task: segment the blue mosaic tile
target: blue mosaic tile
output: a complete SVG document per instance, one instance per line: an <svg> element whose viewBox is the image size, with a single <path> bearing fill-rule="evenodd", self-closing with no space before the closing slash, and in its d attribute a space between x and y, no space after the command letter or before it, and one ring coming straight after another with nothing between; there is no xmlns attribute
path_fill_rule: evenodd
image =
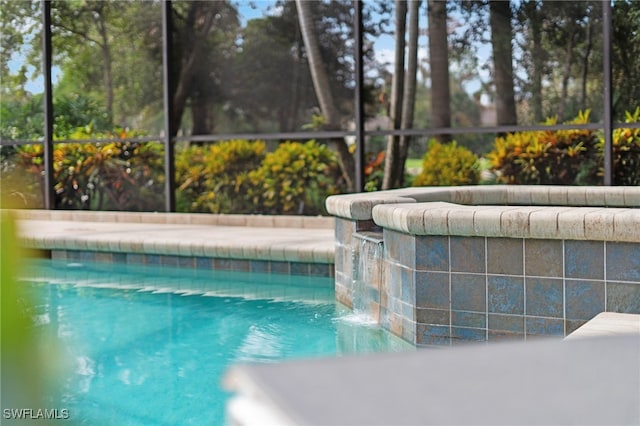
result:
<svg viewBox="0 0 640 426"><path fill-rule="evenodd" d="M488 342L499 342L518 341L522 341L525 337L525 333L517 333L502 331L488 330Z"/></svg>
<svg viewBox="0 0 640 426"><path fill-rule="evenodd" d="M451 329L451 337L455 339L460 339L466 341L486 341L487 330L485 329L470 328L458 327L453 326Z"/></svg>
<svg viewBox="0 0 640 426"><path fill-rule="evenodd" d="M52 250L51 254L51 258L55 260L65 260L65 262L68 258L68 255L66 250Z"/></svg>
<svg viewBox="0 0 640 426"><path fill-rule="evenodd" d="M451 310L465 311L486 312L486 279L484 275L466 274L451 274Z"/></svg>
<svg viewBox="0 0 640 426"><path fill-rule="evenodd" d="M300 262L291 262L290 265L290 274L295 275L308 275L309 273L309 265L308 263Z"/></svg>
<svg viewBox="0 0 640 426"><path fill-rule="evenodd" d="M528 335L553 335L564 336L564 320L553 318L525 317L526 333Z"/></svg>
<svg viewBox="0 0 640 426"><path fill-rule="evenodd" d="M524 278L522 277L489 275L487 278L488 312L508 314L515 314L524 315Z"/></svg>
<svg viewBox="0 0 640 426"><path fill-rule="evenodd" d="M487 315L484 313L471 312L459 311L451 310L451 322L452 326L466 327L479 328L487 328Z"/></svg>
<svg viewBox="0 0 640 426"><path fill-rule="evenodd" d="M556 277L558 278L563 276L563 242L559 240L524 239L525 251L525 275L530 276Z"/></svg>
<svg viewBox="0 0 640 426"><path fill-rule="evenodd" d="M607 311L614 312L640 314L640 284L631 283L613 282L607 281Z"/></svg>
<svg viewBox="0 0 640 426"><path fill-rule="evenodd" d="M127 254L125 253L112 253L112 261L115 263L127 263Z"/></svg>
<svg viewBox="0 0 640 426"><path fill-rule="evenodd" d="M161 257L161 263L163 266L176 267L178 266L178 258L177 256L163 255Z"/></svg>
<svg viewBox="0 0 640 426"><path fill-rule="evenodd" d="M565 285L565 311L567 319L589 320L599 313L605 311L605 283L600 281L566 280Z"/></svg>
<svg viewBox="0 0 640 426"><path fill-rule="evenodd" d="M415 276L416 306L422 308L449 309L450 305L450 297L449 274L438 272L426 272L416 271Z"/></svg>
<svg viewBox="0 0 640 426"><path fill-rule="evenodd" d="M288 262L280 261L271 261L270 264L270 269L272 273L283 274L289 274L290 272L290 265ZM351 280L349 277L349 281ZM351 272L350 270L349 273Z"/></svg>
<svg viewBox="0 0 640 426"><path fill-rule="evenodd" d="M405 268L401 268L401 300L406 303L408 303L415 306L416 302L416 287L415 283L414 274L411 270Z"/></svg>
<svg viewBox="0 0 640 426"><path fill-rule="evenodd" d="M575 241L565 240L565 274L566 278L599 279L604 279L604 243L600 241Z"/></svg>
<svg viewBox="0 0 640 426"><path fill-rule="evenodd" d="M563 284L561 279L543 278L527 278L526 283L526 316L538 316L562 318L564 313L563 310Z"/></svg>
<svg viewBox="0 0 640 426"><path fill-rule="evenodd" d="M309 276L316 276L327 277L331 276L331 272L333 271L333 265L321 263L314 263L309 265Z"/></svg>
<svg viewBox="0 0 640 426"><path fill-rule="evenodd" d="M195 262L196 268L205 270L209 270L213 269L213 260L212 258L204 257L196 257Z"/></svg>
<svg viewBox="0 0 640 426"><path fill-rule="evenodd" d="M451 314L449 310L432 309L428 309L416 308L416 321L419 323L437 325L443 325L450 326L450 319Z"/></svg>
<svg viewBox="0 0 640 426"><path fill-rule="evenodd" d="M523 275L523 239L509 238L487 238L487 274Z"/></svg>
<svg viewBox="0 0 640 426"><path fill-rule="evenodd" d="M234 271L249 272L250 268L250 264L248 260L242 259L229 259L215 258L213 262L213 266L215 270L226 271Z"/></svg>
<svg viewBox="0 0 640 426"><path fill-rule="evenodd" d="M403 297L403 288L409 287L408 281L413 279L412 275L409 269L408 269L396 264L389 264L387 268L389 288L389 292L392 297L400 299Z"/></svg>
<svg viewBox="0 0 640 426"><path fill-rule="evenodd" d="M80 251L79 254L79 260L85 262L94 262L95 260L95 252L87 251Z"/></svg>
<svg viewBox="0 0 640 426"><path fill-rule="evenodd" d="M489 330L506 332L517 333L523 334L525 329L524 324L524 316L517 315L488 314L488 326Z"/></svg>
<svg viewBox="0 0 640 426"><path fill-rule="evenodd" d="M485 273L486 269L485 246L485 238L473 237L462 237L450 236L451 262L451 272Z"/></svg>
<svg viewBox="0 0 640 426"><path fill-rule="evenodd" d="M417 324L416 341L418 345L450 345L450 327L445 326Z"/></svg>
<svg viewBox="0 0 640 426"><path fill-rule="evenodd" d="M67 250L66 253L67 260L72 261L80 261L81 259L81 253L78 251L71 250Z"/></svg>
<svg viewBox="0 0 640 426"><path fill-rule="evenodd" d="M161 257L160 255L150 254L145 254L144 257L145 261L143 262L147 265L153 266L157 266L161 265Z"/></svg>
<svg viewBox="0 0 640 426"><path fill-rule="evenodd" d="M416 323L407 319L403 319L402 339L412 344L416 344Z"/></svg>
<svg viewBox="0 0 640 426"><path fill-rule="evenodd" d="M250 263L250 271L253 272L264 273L268 273L270 272L269 263L268 261L260 260L251 260Z"/></svg>
<svg viewBox="0 0 640 426"><path fill-rule="evenodd" d="M132 264L141 265L145 264L145 256L144 254L134 253L127 253L127 264Z"/></svg>
<svg viewBox="0 0 640 426"><path fill-rule="evenodd" d="M96 262L105 263L113 263L113 255L112 253L102 252L96 252L95 255L95 260Z"/></svg>
<svg viewBox="0 0 640 426"><path fill-rule="evenodd" d="M636 243L614 243L608 242L606 245L607 256L606 270L607 276L607 280L618 281L631 281L640 283L640 244Z"/></svg>
<svg viewBox="0 0 640 426"><path fill-rule="evenodd" d="M401 264L410 268L414 268L416 264L416 237L398 232L392 231L385 229L383 233L384 237L384 252L385 258L392 259Z"/></svg>
<svg viewBox="0 0 640 426"><path fill-rule="evenodd" d="M337 242L350 246L352 242L353 236L357 229L357 222L346 219L336 217L335 220L334 234Z"/></svg>
<svg viewBox="0 0 640 426"><path fill-rule="evenodd" d="M449 239L445 236L415 236L415 269L425 271L449 271Z"/></svg>

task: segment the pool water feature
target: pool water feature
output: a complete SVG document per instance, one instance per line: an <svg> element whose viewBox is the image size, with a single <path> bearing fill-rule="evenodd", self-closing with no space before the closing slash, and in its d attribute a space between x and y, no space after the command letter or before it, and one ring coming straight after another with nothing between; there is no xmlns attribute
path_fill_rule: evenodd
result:
<svg viewBox="0 0 640 426"><path fill-rule="evenodd" d="M355 266L351 254L360 251L362 233L381 233L383 259L379 322L381 326L417 346L450 345L469 342L536 339L543 336L561 338L571 333L602 312L640 313L640 187L574 187L566 186L482 185L451 187L417 187L367 193L335 195L326 199L327 212L335 216L335 295L344 305L357 308L358 300L368 297L369 288L359 281L358 270L368 265Z"/></svg>
<svg viewBox="0 0 640 426"><path fill-rule="evenodd" d="M22 283L36 302L34 316L39 330L54 335L68 364L62 387L53 404L68 409L74 424L165 425L196 424L223 424L224 406L229 395L220 388L221 377L229 366L237 363L276 362L286 359L316 357L368 352L409 350L411 346L382 330L357 320L350 311L334 301L332 280L325 278L188 270L110 265L52 263L37 261L23 278Z"/></svg>

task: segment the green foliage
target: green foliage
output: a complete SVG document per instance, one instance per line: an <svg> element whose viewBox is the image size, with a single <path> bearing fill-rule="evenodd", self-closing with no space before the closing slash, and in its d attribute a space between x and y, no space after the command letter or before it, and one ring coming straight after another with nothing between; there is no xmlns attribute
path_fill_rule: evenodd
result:
<svg viewBox="0 0 640 426"><path fill-rule="evenodd" d="M259 166L265 155L265 141L231 140L205 146L191 146L183 150L176 155L176 179L179 186L177 193L177 211L224 213L247 213L252 212L253 208L252 200L247 195L250 187L249 172Z"/></svg>
<svg viewBox="0 0 640 426"><path fill-rule="evenodd" d="M467 185L477 184L480 178L478 164L478 159L475 154L466 148L458 145L455 141L446 144L442 144L435 140L429 142L429 148L423 159L422 170L413 182L413 186L444 186Z"/></svg>
<svg viewBox="0 0 640 426"><path fill-rule="evenodd" d="M89 134L109 132L112 127L108 116L93 99L83 95L77 94L59 96L54 99L54 134L57 139L76 139L74 135L81 139L87 138ZM85 128L85 130L78 133L78 128Z"/></svg>
<svg viewBox="0 0 640 426"><path fill-rule="evenodd" d="M267 154L260 168L250 173L250 177L254 185L251 191L255 205L260 206L258 212L270 214L320 214L324 212L324 199L328 196L339 192L338 184L340 175L338 163L333 152L326 146L312 140L305 143L291 142L282 143L274 152Z"/></svg>
<svg viewBox="0 0 640 426"><path fill-rule="evenodd" d="M134 143L126 140L137 136L133 133L122 130L100 134L93 132L91 126L78 129L68 136L72 139L102 138L107 139L121 138L123 142L91 143L67 143L54 145L53 164L55 187L55 204L57 208L68 209L148 211L162 209L163 179L163 156L162 149L158 144L148 143ZM42 145L26 145L17 150L16 169L28 171L32 176L40 176L43 170L43 154Z"/></svg>
<svg viewBox="0 0 640 426"><path fill-rule="evenodd" d="M497 175L497 183L520 184L552 184L573 185L577 184L588 185L598 184L599 180L597 171L601 155L596 148L599 140L596 132L591 130L559 130L555 131L518 132L496 138L494 149L487 155L493 168ZM567 124L586 124L589 120L589 110L583 113ZM545 124L550 125L556 124L556 118L547 119Z"/></svg>
<svg viewBox="0 0 640 426"><path fill-rule="evenodd" d="M614 185L630 185L635 186L640 185L640 129L636 128L620 128L613 131L613 166L614 172L613 181ZM630 123L638 123L640 120L640 106L632 113L626 112L625 122ZM601 138L598 144L598 152L604 153L604 139Z"/></svg>
<svg viewBox="0 0 640 426"><path fill-rule="evenodd" d="M2 408L15 407L49 407L52 401L61 400L60 390L64 384L64 379L71 371L71 363L67 362L55 336L56 327L39 324L38 318L42 313L42 300L37 300L20 279L23 272L29 265L25 264L26 254L19 243L15 221L11 212L4 210L0 212L0 280L1 288L0 307L0 356L2 368L2 385L4 389L12 389L1 394L1 404ZM41 425L60 424L54 420L41 419ZM23 420L3 422L3 424L21 424ZM1 199L0 203L5 207L8 200ZM17 207L9 202L9 208ZM69 425L76 424L70 420Z"/></svg>

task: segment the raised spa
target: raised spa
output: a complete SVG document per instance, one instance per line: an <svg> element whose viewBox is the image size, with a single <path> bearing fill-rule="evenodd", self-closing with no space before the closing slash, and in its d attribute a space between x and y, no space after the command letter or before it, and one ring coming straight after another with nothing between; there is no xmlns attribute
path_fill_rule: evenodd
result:
<svg viewBox="0 0 640 426"><path fill-rule="evenodd" d="M336 297L341 302L378 320L384 328L416 345L448 344L472 340L528 339L539 336L565 336L601 312L640 313L640 187L495 186L433 187L409 188L371 193L340 195L327 198L327 210L336 217L335 282Z"/></svg>

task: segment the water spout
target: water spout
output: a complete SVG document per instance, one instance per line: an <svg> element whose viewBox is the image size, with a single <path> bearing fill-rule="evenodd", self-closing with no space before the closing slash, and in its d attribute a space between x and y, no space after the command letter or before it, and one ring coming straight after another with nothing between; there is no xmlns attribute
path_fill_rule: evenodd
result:
<svg viewBox="0 0 640 426"><path fill-rule="evenodd" d="M354 235L355 241L353 252L353 293L352 297L354 314L365 317L371 321L378 323L380 322L380 316L381 286L383 279L384 257L384 247L381 233L371 232L363 232Z"/></svg>

